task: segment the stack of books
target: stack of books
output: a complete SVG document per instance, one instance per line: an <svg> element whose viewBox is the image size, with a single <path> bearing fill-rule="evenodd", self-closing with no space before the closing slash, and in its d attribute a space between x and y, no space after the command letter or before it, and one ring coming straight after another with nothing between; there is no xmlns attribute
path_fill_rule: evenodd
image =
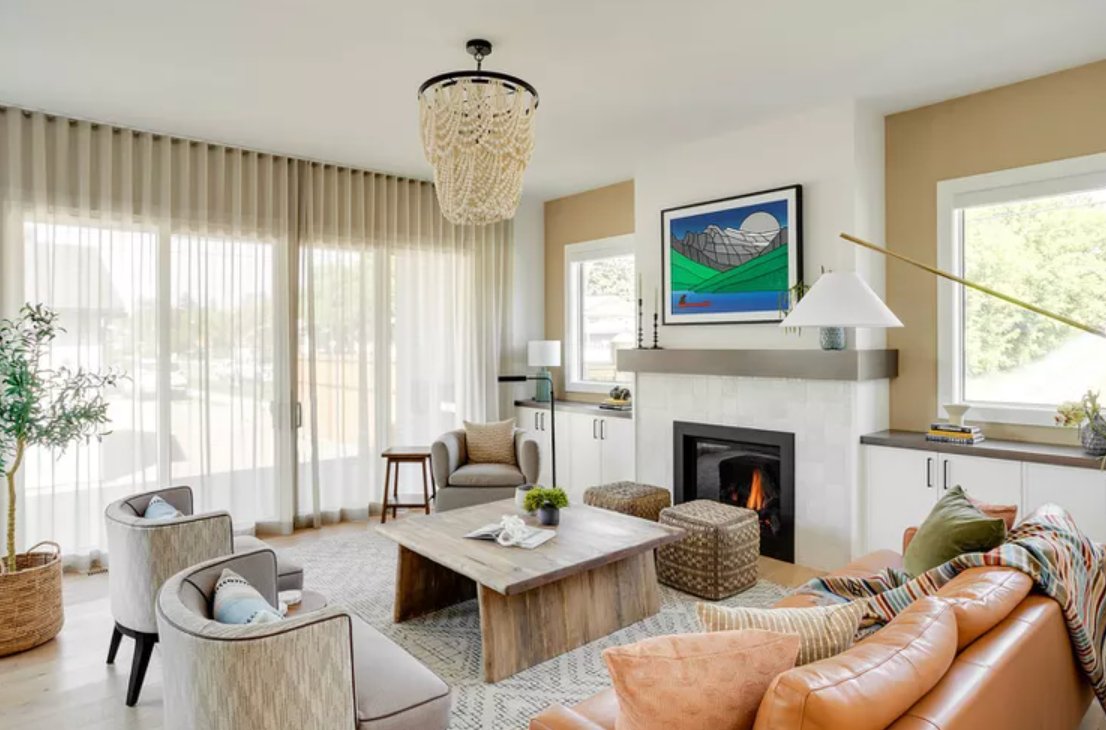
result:
<svg viewBox="0 0 1106 730"><path fill-rule="evenodd" d="M632 402L628 399L622 400L610 398L607 398L598 406L602 409L618 411L632 411Z"/></svg>
<svg viewBox="0 0 1106 730"><path fill-rule="evenodd" d="M926 436L927 441L963 444L977 444L986 440L979 427L958 425L937 422L931 424Z"/></svg>

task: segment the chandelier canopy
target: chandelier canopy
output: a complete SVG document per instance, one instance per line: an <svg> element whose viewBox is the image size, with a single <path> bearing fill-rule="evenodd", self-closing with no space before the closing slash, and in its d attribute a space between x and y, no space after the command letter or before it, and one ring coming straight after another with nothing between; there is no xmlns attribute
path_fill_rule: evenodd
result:
<svg viewBox="0 0 1106 730"><path fill-rule="evenodd" d="M514 76L482 70L482 62L493 50L487 40L475 39L466 43L466 49L476 60L477 70L457 71L431 77L418 90L422 139L425 154L433 169L438 200L444 216L454 224L485 224L513 218L520 200L523 175L534 147L534 119L539 100L537 92L532 85Z"/></svg>

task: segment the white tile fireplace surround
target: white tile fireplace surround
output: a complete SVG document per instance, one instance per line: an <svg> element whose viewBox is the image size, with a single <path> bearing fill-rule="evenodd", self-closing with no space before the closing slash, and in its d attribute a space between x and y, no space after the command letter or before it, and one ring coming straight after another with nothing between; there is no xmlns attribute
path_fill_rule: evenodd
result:
<svg viewBox="0 0 1106 730"><path fill-rule="evenodd" d="M865 526L861 524L859 459L861 435L888 427L888 380L851 381L803 380L721 376L665 374L642 372L637 374L635 396L637 481L669 487L673 484L673 421L687 421L795 433L795 557L798 564L827 570L842 566L859 553Z"/></svg>

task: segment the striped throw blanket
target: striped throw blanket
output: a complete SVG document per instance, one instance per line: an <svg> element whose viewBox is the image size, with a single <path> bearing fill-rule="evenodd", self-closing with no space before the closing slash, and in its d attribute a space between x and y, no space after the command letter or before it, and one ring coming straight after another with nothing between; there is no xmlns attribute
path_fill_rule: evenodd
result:
<svg viewBox="0 0 1106 730"><path fill-rule="evenodd" d="M1079 531L1070 515L1057 505L1045 505L1017 525L1008 535L1003 545L989 552L964 554L913 579L902 571L889 568L872 577L833 576L814 579L799 591L816 595L821 603L834 603L862 599L868 602L866 624L876 627L886 623L918 598L933 594L963 570L984 566L1004 566L1019 570L1032 578L1038 591L1052 598L1060 605L1075 653L1102 706L1106 709L1106 675L1104 671L1103 644L1106 627L1106 566L1103 546L1093 542Z"/></svg>

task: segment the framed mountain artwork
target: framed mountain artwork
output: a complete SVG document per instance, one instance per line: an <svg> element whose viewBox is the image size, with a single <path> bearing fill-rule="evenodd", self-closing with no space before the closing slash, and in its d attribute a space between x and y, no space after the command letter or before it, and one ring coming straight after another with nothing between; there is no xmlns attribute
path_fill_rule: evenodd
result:
<svg viewBox="0 0 1106 730"><path fill-rule="evenodd" d="M662 315L665 324L709 324L771 322L781 321L789 308L792 289L802 278L801 185L786 187L668 209L661 211L663 271Z"/></svg>

